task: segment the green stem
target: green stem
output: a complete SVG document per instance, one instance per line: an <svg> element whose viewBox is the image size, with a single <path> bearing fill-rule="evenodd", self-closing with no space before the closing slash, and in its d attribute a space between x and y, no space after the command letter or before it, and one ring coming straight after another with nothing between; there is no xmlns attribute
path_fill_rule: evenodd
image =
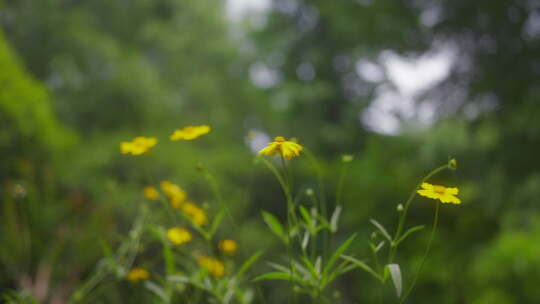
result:
<svg viewBox="0 0 540 304"><path fill-rule="evenodd" d="M289 298L289 302L294 296L294 286L295 284L293 280L294 275L294 271L293 260L291 231L292 227L292 215L294 211L294 206L293 201L291 195L290 180L289 175L287 170L287 166L285 158L281 155L280 155L283 172L284 180L284 184L288 191L286 192L290 194L287 197L287 248L289 260L289 265L291 288L290 293L291 291L291 297Z"/></svg>
<svg viewBox="0 0 540 304"><path fill-rule="evenodd" d="M378 255L376 251L374 250L372 250L373 258L374 258L375 268L377 273L382 273L382 270L379 261ZM379 303L382 304L383 302L383 285L381 284L379 284L378 293Z"/></svg>
<svg viewBox="0 0 540 304"><path fill-rule="evenodd" d="M449 169L449 164L444 165L439 167L433 170L422 179L414 189L411 193L408 199L405 204L403 211L401 212L396 232L393 238L393 242L400 238L403 231L404 225L408 210L417 191L423 183L438 173L446 169ZM398 244L391 243L388 258L388 263L386 264L390 264L393 262L398 246Z"/></svg>
<svg viewBox="0 0 540 304"><path fill-rule="evenodd" d="M426 260L428 255L431 248L431 245L435 235L438 224L439 211L440 203L436 201L436 206L431 233L429 238L428 243L421 261L416 272L413 280L411 285L407 291L403 296L400 301L400 304L404 302L413 289L416 283L420 273Z"/></svg>
<svg viewBox="0 0 540 304"><path fill-rule="evenodd" d="M313 153L309 149L303 148L305 153L312 165L316 174L318 183L319 193L320 198L318 207L321 213L321 215L324 219L328 220L328 211L325 192L324 187L324 183L323 172L319 163ZM329 255L329 249L332 245L332 236L330 233L330 240L328 231L322 231L323 256L323 260L326 260Z"/></svg>
<svg viewBox="0 0 540 304"><path fill-rule="evenodd" d="M344 180L347 170L347 165L344 163L343 162L338 182L336 194L336 204L339 205L341 204L341 197L343 188Z"/></svg>

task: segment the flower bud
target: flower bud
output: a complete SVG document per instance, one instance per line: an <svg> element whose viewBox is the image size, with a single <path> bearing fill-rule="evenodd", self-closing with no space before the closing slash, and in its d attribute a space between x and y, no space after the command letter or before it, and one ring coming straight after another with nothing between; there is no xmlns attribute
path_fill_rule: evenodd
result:
<svg viewBox="0 0 540 304"><path fill-rule="evenodd" d="M448 163L448 167L453 170L456 170L457 168L457 161L453 158L451 159L450 159Z"/></svg>
<svg viewBox="0 0 540 304"><path fill-rule="evenodd" d="M314 190L310 188L306 189L306 195L309 196L313 196L314 194Z"/></svg>
<svg viewBox="0 0 540 304"><path fill-rule="evenodd" d="M344 154L343 156L342 154L342 162L347 163L351 162L354 158L353 155L348 154Z"/></svg>
<svg viewBox="0 0 540 304"><path fill-rule="evenodd" d="M397 212L401 212L405 209L404 208L402 204L398 204L396 208Z"/></svg>

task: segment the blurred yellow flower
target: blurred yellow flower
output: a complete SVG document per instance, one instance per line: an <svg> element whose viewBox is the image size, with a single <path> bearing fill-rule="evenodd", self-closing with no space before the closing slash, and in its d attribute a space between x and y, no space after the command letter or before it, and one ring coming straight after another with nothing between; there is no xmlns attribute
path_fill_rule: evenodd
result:
<svg viewBox="0 0 540 304"><path fill-rule="evenodd" d="M180 208L181 205L185 200L187 196L186 192L181 188L177 185L169 181L163 181L159 184L162 190L165 194L169 200L172 207L175 208Z"/></svg>
<svg viewBox="0 0 540 304"><path fill-rule="evenodd" d="M126 276L126 278L130 281L136 283L142 280L145 280L149 278L150 277L150 273L145 269L141 268L133 268Z"/></svg>
<svg viewBox="0 0 540 304"><path fill-rule="evenodd" d="M218 278L223 276L225 273L224 264L220 261L214 258L208 257L198 257L198 262L200 266L207 269L208 273Z"/></svg>
<svg viewBox="0 0 540 304"><path fill-rule="evenodd" d="M121 142L120 147L121 153L124 154L140 155L145 153L149 151L153 147L157 144L157 139L153 137L148 137L140 136L135 138L130 142Z"/></svg>
<svg viewBox="0 0 540 304"><path fill-rule="evenodd" d="M198 207L194 204L190 202L185 202L181 207L181 208L185 214L187 214L193 223L195 225L200 227L206 225L208 221L206 213L204 210Z"/></svg>
<svg viewBox="0 0 540 304"><path fill-rule="evenodd" d="M451 187L453 188L438 185L434 185L424 182L421 186L422 189L418 190L417 193L423 196L433 199L439 200L443 203L461 204L461 200L454 195L457 195L459 191L457 187Z"/></svg>
<svg viewBox="0 0 540 304"><path fill-rule="evenodd" d="M158 190L154 187L150 186L146 186L143 190L144 191L144 195L147 199L152 200L157 200L159 197L160 196Z"/></svg>
<svg viewBox="0 0 540 304"><path fill-rule="evenodd" d="M295 157L299 156L301 151L303 150L303 147L297 143L293 141L286 141L284 137L279 136L274 138L274 142L269 143L268 146L259 151L259 154L263 155L267 155L269 156L278 153L283 157L289 160L293 159Z"/></svg>
<svg viewBox="0 0 540 304"><path fill-rule="evenodd" d="M174 227L170 228L167 232L167 237L172 243L176 245L180 245L191 241L192 239L192 235L187 229Z"/></svg>
<svg viewBox="0 0 540 304"><path fill-rule="evenodd" d="M219 242L218 247L222 252L228 255L234 255L236 252L238 248L238 245L236 241L230 239L226 239Z"/></svg>
<svg viewBox="0 0 540 304"><path fill-rule="evenodd" d="M206 125L202 125L198 126L187 126L181 129L176 129L170 137L170 139L174 141L183 140L192 140L210 132L211 130L210 126Z"/></svg>

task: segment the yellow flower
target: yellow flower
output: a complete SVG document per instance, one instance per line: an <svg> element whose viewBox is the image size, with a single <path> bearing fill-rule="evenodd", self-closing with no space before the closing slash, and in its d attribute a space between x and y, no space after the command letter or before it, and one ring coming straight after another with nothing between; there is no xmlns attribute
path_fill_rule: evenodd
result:
<svg viewBox="0 0 540 304"><path fill-rule="evenodd" d="M208 273L218 278L223 276L225 273L224 264L220 261L214 258L208 257L198 257L198 262L200 266L207 269Z"/></svg>
<svg viewBox="0 0 540 304"><path fill-rule="evenodd" d="M170 228L167 232L167 237L170 241L176 245L180 245L191 241L192 239L192 235L187 229L174 227Z"/></svg>
<svg viewBox="0 0 540 304"><path fill-rule="evenodd" d="M205 211L194 204L190 202L185 202L181 207L184 213L187 214L193 223L195 225L200 227L206 225L208 222L207 216Z"/></svg>
<svg viewBox="0 0 540 304"><path fill-rule="evenodd" d="M169 138L174 141L183 140L192 140L210 132L211 130L210 126L206 125L201 125L199 126L187 126L181 129L179 129L175 130L173 134Z"/></svg>
<svg viewBox="0 0 540 304"><path fill-rule="evenodd" d="M152 200L157 200L159 197L159 193L155 187L150 186L146 186L143 190L144 191L144 195L147 199Z"/></svg>
<svg viewBox="0 0 540 304"><path fill-rule="evenodd" d="M163 191L168 198L172 207L175 208L180 208L181 205L185 200L187 196L185 191L183 189L169 181L161 181L160 186Z"/></svg>
<svg viewBox="0 0 540 304"><path fill-rule="evenodd" d="M157 138L140 136L135 138L130 142L121 142L120 147L121 153L124 154L140 155L145 153L149 151L153 147L157 144Z"/></svg>
<svg viewBox="0 0 540 304"><path fill-rule="evenodd" d="M299 156L301 151L303 150L303 147L297 143L293 141L286 141L283 137L279 136L274 138L274 142L269 143L268 146L259 151L259 154L263 155L267 155L269 156L278 153L283 157L289 160L293 159L295 157Z"/></svg>
<svg viewBox="0 0 540 304"><path fill-rule="evenodd" d="M453 188L438 185L434 185L427 183L422 183L422 189L418 190L417 193L423 196L434 199L439 200L443 203L461 204L461 200L454 195L457 195L459 191L457 187L451 187Z"/></svg>
<svg viewBox="0 0 540 304"><path fill-rule="evenodd" d="M133 268L126 276L126 278L130 281L136 283L142 280L145 280L149 278L150 277L150 273L145 269L141 268Z"/></svg>
<svg viewBox="0 0 540 304"><path fill-rule="evenodd" d="M219 242L218 247L222 252L228 255L234 255L236 252L238 248L238 245L236 241L230 239L226 239Z"/></svg>

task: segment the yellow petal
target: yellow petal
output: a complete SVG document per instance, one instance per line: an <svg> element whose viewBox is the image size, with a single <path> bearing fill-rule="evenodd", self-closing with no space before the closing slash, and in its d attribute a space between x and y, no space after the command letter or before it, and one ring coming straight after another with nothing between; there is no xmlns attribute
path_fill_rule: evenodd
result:
<svg viewBox="0 0 540 304"><path fill-rule="evenodd" d="M266 147L259 151L260 156L261 155L265 155L269 156L275 154L277 149L277 145L273 143L270 144L270 145Z"/></svg>
<svg viewBox="0 0 540 304"><path fill-rule="evenodd" d="M437 199L441 196L433 191L424 189L421 189L417 191L417 193L425 197L431 198L433 199Z"/></svg>
<svg viewBox="0 0 540 304"><path fill-rule="evenodd" d="M429 190L433 190L433 185L425 182L421 184L421 187L424 189Z"/></svg>
<svg viewBox="0 0 540 304"><path fill-rule="evenodd" d="M456 195L460 192L459 191L457 187L454 187L450 188L446 188L446 193L452 195Z"/></svg>

